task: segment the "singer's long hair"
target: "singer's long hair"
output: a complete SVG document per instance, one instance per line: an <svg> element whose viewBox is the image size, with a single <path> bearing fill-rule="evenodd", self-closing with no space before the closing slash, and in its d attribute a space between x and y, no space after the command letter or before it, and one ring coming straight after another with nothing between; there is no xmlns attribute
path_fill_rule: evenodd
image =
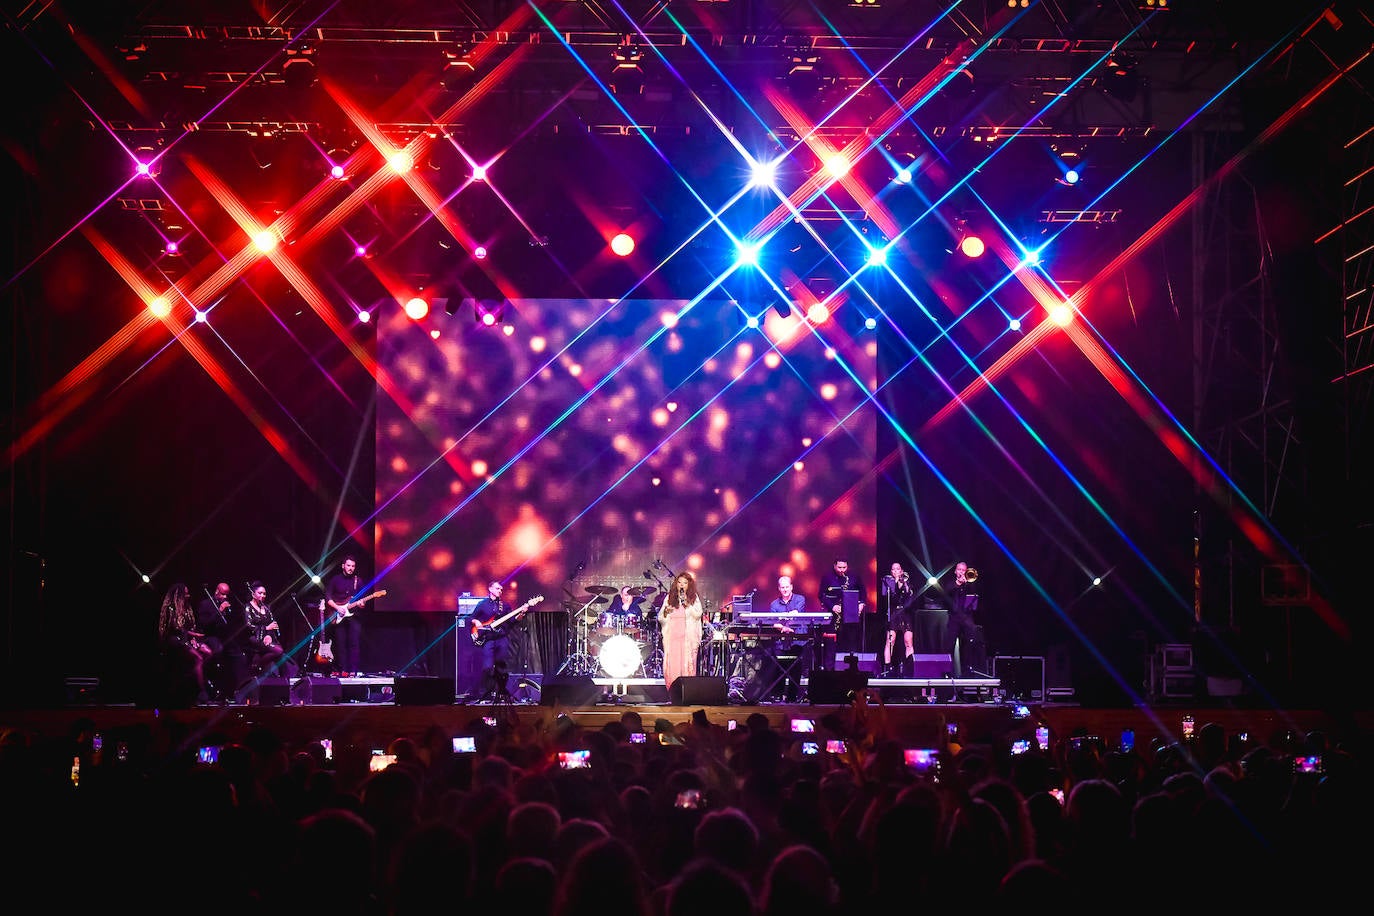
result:
<svg viewBox="0 0 1374 916"><path fill-rule="evenodd" d="M675 577L669 589L667 600L668 605L675 608L689 606L698 600L698 593L695 579L691 573L683 571ZM678 586L680 581L685 579L687 583L686 603L678 604Z"/></svg>
<svg viewBox="0 0 1374 916"><path fill-rule="evenodd" d="M158 630L159 636L165 640L172 633L195 630L196 622L195 613L190 601L190 594L188 586L182 583L174 583L168 590L160 606Z"/></svg>

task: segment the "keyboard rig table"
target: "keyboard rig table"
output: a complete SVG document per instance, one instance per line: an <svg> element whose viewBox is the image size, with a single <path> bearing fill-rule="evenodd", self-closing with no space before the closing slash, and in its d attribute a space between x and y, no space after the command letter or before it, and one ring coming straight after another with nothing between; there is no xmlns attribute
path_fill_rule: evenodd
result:
<svg viewBox="0 0 1374 916"><path fill-rule="evenodd" d="M804 679L833 620L832 614L822 612L793 612L780 614L764 612L741 612L725 630L732 663L727 666L732 691L746 702L774 698L796 703Z"/></svg>

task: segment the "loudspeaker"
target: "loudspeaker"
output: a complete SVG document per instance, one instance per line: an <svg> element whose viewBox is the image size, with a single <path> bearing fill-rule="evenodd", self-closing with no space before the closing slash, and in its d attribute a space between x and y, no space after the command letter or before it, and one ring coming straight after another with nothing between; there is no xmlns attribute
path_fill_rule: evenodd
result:
<svg viewBox="0 0 1374 916"><path fill-rule="evenodd" d="M445 677L398 677L394 678L393 689L394 704L400 706L420 705L424 706L451 705L455 702L454 684Z"/></svg>
<svg viewBox="0 0 1374 916"><path fill-rule="evenodd" d="M1014 657L1010 656L999 656L992 659L993 675L1000 679L1001 692L1008 698L1037 701L1042 701L1044 697L1045 666L1043 657L1033 656Z"/></svg>
<svg viewBox="0 0 1374 916"><path fill-rule="evenodd" d="M852 700L854 692L868 687L869 672L857 669L843 669L838 671L814 670L810 673L807 690L808 701L811 705L822 704L846 704Z"/></svg>
<svg viewBox="0 0 1374 916"><path fill-rule="evenodd" d="M848 653L837 653L835 665L831 667L835 670L843 671L849 669L852 665L859 671L875 675L880 672L880 658L878 653L872 652L852 652Z"/></svg>
<svg viewBox="0 0 1374 916"><path fill-rule="evenodd" d="M594 705L602 694L601 688L596 685L591 676L555 676L544 678L539 700L541 706L581 706Z"/></svg>
<svg viewBox="0 0 1374 916"><path fill-rule="evenodd" d="M912 655L912 678L940 678L949 676L953 669L952 658L948 653L930 654L918 654Z"/></svg>
<svg viewBox="0 0 1374 916"><path fill-rule="evenodd" d="M722 677L681 676L674 680L669 690L669 704L676 706L720 706L727 705L727 681Z"/></svg>
<svg viewBox="0 0 1374 916"><path fill-rule="evenodd" d="M304 676L293 681L292 692L293 698L299 696L302 703L306 705L326 705L339 703L342 699L342 687L339 679L319 676Z"/></svg>
<svg viewBox="0 0 1374 916"><path fill-rule="evenodd" d="M256 690L256 700L264 706L303 705L309 701L306 697L311 693L303 682L305 678L265 677L258 684ZM254 692L251 688L247 694L251 698Z"/></svg>

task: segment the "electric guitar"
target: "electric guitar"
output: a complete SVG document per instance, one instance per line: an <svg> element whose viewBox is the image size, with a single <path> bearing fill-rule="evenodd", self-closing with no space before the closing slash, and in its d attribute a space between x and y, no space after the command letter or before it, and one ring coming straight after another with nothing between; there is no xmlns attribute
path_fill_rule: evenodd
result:
<svg viewBox="0 0 1374 916"><path fill-rule="evenodd" d="M531 599L503 616L483 622L473 621L470 626L470 635L474 646L482 647L488 640L502 634L493 632L509 620L522 614L531 607L543 601L545 596L540 595Z"/></svg>
<svg viewBox="0 0 1374 916"><path fill-rule="evenodd" d="M345 619L353 615L352 608L359 606L372 599L387 595L387 590L379 590L361 598L351 601L341 606L333 602L329 602L329 607L334 610L334 620L337 621Z"/></svg>
<svg viewBox="0 0 1374 916"><path fill-rule="evenodd" d="M386 590L380 590L348 603L341 608L332 602L328 602L327 606L335 610L330 622L336 622L353 615L351 609L377 597L381 597L387 594ZM318 664L325 665L332 663L334 656L332 652L332 640L326 639L322 630L318 648L316 652L315 659Z"/></svg>

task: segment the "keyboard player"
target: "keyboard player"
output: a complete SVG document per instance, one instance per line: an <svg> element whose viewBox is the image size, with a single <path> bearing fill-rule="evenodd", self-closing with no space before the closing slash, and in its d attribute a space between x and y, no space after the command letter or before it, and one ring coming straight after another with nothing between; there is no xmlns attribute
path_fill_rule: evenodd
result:
<svg viewBox="0 0 1374 916"><path fill-rule="evenodd" d="M826 659L833 656L834 629L823 621L804 620L800 622L783 619L775 622L774 626L785 633L802 633L810 637L813 656L810 669L827 668ZM768 614L773 615L797 615L806 613L806 601L804 596L796 592L791 577L784 575L777 580L778 594L769 605Z"/></svg>

